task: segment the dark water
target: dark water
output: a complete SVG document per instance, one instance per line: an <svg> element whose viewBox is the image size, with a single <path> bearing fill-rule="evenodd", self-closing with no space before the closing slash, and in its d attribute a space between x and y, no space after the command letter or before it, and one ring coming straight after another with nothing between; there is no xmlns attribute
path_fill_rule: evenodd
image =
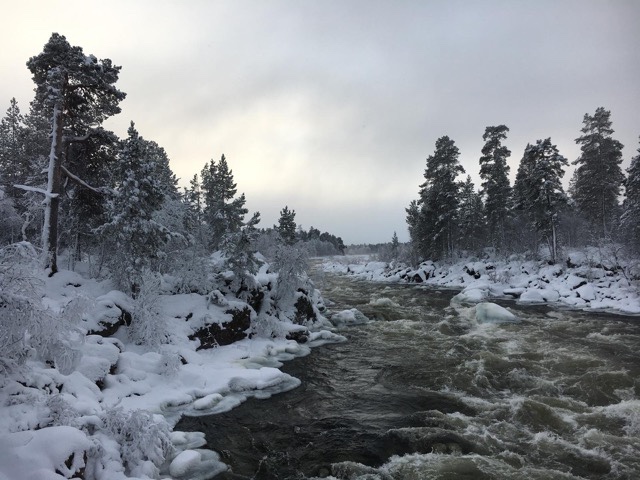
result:
<svg viewBox="0 0 640 480"><path fill-rule="evenodd" d="M333 301L332 312L355 307L375 322L341 329L349 342L316 348L309 356L289 361L282 369L302 380L301 387L265 400L250 400L230 412L214 416L183 419L175 429L205 431L209 447L219 452L233 471L216 477L222 479L242 478L269 479L332 477L343 479L635 479L640 477L640 319L552 311L547 308L521 308L505 302L522 320L516 324L477 324L471 309L453 309L448 305L453 292L437 292L404 285L383 285L327 275L316 280L326 299Z"/></svg>

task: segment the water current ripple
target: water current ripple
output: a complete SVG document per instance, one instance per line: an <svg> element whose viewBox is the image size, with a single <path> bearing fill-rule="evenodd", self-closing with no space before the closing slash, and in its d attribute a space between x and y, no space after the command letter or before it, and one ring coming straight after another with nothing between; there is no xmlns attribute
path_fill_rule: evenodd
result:
<svg viewBox="0 0 640 480"><path fill-rule="evenodd" d="M341 479L640 479L640 320L608 315L551 310L546 307L521 307L501 301L520 318L520 323L478 324L470 308L450 308L449 301L454 292L429 290L405 285L376 284L328 274L316 280L334 312L356 307L373 322L339 329L350 341L317 348L309 356L286 363L282 370L303 380L300 387L267 400L252 399L228 413L208 417L184 418L176 429L205 431L209 447L221 453L232 470L217 479L300 479L332 476Z"/></svg>

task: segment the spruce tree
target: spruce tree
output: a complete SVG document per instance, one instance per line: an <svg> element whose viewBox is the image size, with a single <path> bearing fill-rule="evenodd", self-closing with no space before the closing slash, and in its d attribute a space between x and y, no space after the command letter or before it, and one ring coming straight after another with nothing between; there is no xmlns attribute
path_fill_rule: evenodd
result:
<svg viewBox="0 0 640 480"><path fill-rule="evenodd" d="M94 55L84 55L81 47L72 47L64 36L54 33L45 45L42 53L29 59L27 65L32 74L36 87L35 103L50 116L50 140L48 177L45 195L45 211L43 229L43 249L45 253L45 267L50 269L51 275L57 272L58 212L65 170L64 158L69 142L82 140L82 136L90 136L98 130L105 119L120 112L119 103L126 95L114 86L118 79L120 67L114 66L109 59L98 60Z"/></svg>
<svg viewBox="0 0 640 480"><path fill-rule="evenodd" d="M547 241L552 261L556 263L558 256L558 218L567 201L561 182L564 171L563 167L568 165L567 159L560 154L556 146L552 144L550 138L543 140L538 140L535 145L528 144L526 148L518 170L514 192L516 207L526 215L539 235Z"/></svg>
<svg viewBox="0 0 640 480"><path fill-rule="evenodd" d="M396 232L394 231L391 242L390 251L391 257L394 261L398 259L399 255L399 240Z"/></svg>
<svg viewBox="0 0 640 480"><path fill-rule="evenodd" d="M640 253L640 147L637 154L632 160L627 172L626 187L626 198L623 207L623 213L621 219L621 225L626 237L634 250Z"/></svg>
<svg viewBox="0 0 640 480"><path fill-rule="evenodd" d="M280 212L280 217L278 223L277 229L279 233L285 244L289 245L293 245L296 240L296 231L295 214L295 210L289 210L287 205Z"/></svg>
<svg viewBox="0 0 640 480"><path fill-rule="evenodd" d="M510 168L506 162L511 153L502 143L509 130L505 125L487 127L482 139L486 142L482 149L482 155L479 161L480 165L480 176L483 180L481 192L484 198L486 220L489 231L490 243L497 248L502 248L505 243L505 229L509 211L511 191L508 176Z"/></svg>
<svg viewBox="0 0 640 480"><path fill-rule="evenodd" d="M483 244L485 229L484 217L483 212L484 208L481 196L475 191L475 187L469 175L460 185L459 200L458 219L457 223L458 227L458 243L461 248L466 250L477 251Z"/></svg>
<svg viewBox="0 0 640 480"><path fill-rule="evenodd" d="M459 186L456 180L457 175L464 172L464 168L458 163L459 150L448 136L443 136L436 141L436 149L433 155L427 157L427 165L424 175L425 181L421 186L419 204L420 208L417 221L413 218L416 212L412 209L418 206L410 206L411 212L408 212L414 225L409 227L417 236L418 250L423 258L438 259L452 254L455 246L455 231L457 215Z"/></svg>
<svg viewBox="0 0 640 480"><path fill-rule="evenodd" d="M118 157L117 188L113 197L107 204L109 221L96 231L114 246L107 261L112 268L112 272L120 286L131 290L132 294L136 295L145 269L151 268L153 259L159 257L163 246L169 238L169 232L165 227L154 220L153 216L161 207L165 199L165 187L157 174L159 167L157 163L158 159L154 152L149 150L149 143L142 139L132 121L128 131L128 137L123 141Z"/></svg>
<svg viewBox="0 0 640 480"><path fill-rule="evenodd" d="M593 116L585 114L583 121L582 135L575 140L581 147L581 156L572 163L578 165L575 176L575 182L573 186L574 200L580 212L591 224L596 235L601 238L609 236L617 222L618 200L624 180L624 175L621 168L623 144L611 137L614 131L611 127L610 112L599 106Z"/></svg>
<svg viewBox="0 0 640 480"><path fill-rule="evenodd" d="M15 198L14 187L15 184L24 184L29 174L29 163L25 153L25 146L26 128L24 118L22 114L15 98L12 98L8 109L5 116L0 122L0 171L2 171L2 184L5 188L5 192Z"/></svg>
<svg viewBox="0 0 640 480"><path fill-rule="evenodd" d="M234 198L237 191L236 184L233 179L233 174L228 165L225 157L223 154L219 162L212 161L206 164L201 173L202 181L201 187L204 199L203 217L209 229L210 246L215 249L221 248L225 235L239 232L243 224L244 217L249 211L244 207L246 200L243 193L238 198Z"/></svg>

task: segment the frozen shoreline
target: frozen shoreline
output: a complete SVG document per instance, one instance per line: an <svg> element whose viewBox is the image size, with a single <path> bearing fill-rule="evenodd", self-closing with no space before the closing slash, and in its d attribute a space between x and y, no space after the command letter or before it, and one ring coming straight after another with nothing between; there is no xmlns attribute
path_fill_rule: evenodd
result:
<svg viewBox="0 0 640 480"><path fill-rule="evenodd" d="M455 301L460 303L473 304L494 299L511 299L522 305L548 305L556 308L635 316L640 316L640 280L630 278L632 272L626 272L614 262L604 260L596 257L596 251L570 251L564 264L548 265L545 261L528 260L523 257L514 255L507 259L463 259L448 263L426 261L415 268L370 260L367 256L348 256L324 262L322 267L325 272L343 274L370 281L396 283L401 282L433 288L445 288L459 291Z"/></svg>
<svg viewBox="0 0 640 480"><path fill-rule="evenodd" d="M158 299L159 321L167 323L169 342L152 348L131 342L126 324L119 326L116 333L104 336L91 333L97 328L122 316L124 309L134 308L130 297L112 289L110 282L92 280L70 271L62 271L44 281L43 307L61 318L72 315L71 302L81 298L85 304L84 313L74 321L73 331L79 335L74 350L80 361L68 370L45 362L34 352L24 365L0 379L0 480L73 478L86 472L88 478L111 480L162 478L191 479L209 478L228 469L215 452L202 448L206 443L203 433L171 431L182 415L207 415L228 411L251 397L265 398L297 387L301 381L279 370L282 362L308 354L315 346L347 340L328 329L331 325L318 310L323 300L313 288L306 297L318 317L301 325L294 320L297 312L292 300L290 308L259 315L251 308L252 336L229 344L202 349L200 340L193 333L215 323L223 329L233 321L231 311L248 309L248 303L230 294L222 295L214 305L207 296L198 294L161 294ZM255 277L266 301L270 300L268 285L275 277L265 268ZM301 343L285 337L303 332Z"/></svg>

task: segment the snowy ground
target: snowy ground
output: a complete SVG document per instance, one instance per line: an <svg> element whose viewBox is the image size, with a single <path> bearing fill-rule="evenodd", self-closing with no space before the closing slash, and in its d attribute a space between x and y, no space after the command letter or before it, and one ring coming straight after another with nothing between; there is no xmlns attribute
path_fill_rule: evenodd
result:
<svg viewBox="0 0 640 480"><path fill-rule="evenodd" d="M34 352L23 366L10 373L0 371L0 480L86 478L117 480L127 478L207 478L226 469L216 453L201 448L205 443L203 434L171 431L181 415L209 414L229 410L252 396L263 398L297 387L300 381L278 370L282 361L307 354L311 347L345 339L327 330L311 331L308 342L303 345L291 340L256 336L225 346L197 351L198 341L188 339L195 323L225 320L225 313L200 294L159 295L160 312L169 327L170 342L152 349L131 343L125 325L112 338L86 334L102 319L121 313L118 307L133 301L121 292L112 291L109 283L87 279L76 273L63 271L45 281L43 303L53 314L70 313L69 306L79 299L90 306L70 332L75 359L56 358L55 365L43 362ZM226 298L229 303L240 302L234 298Z"/></svg>
<svg viewBox="0 0 640 480"><path fill-rule="evenodd" d="M372 261L366 256L335 257L323 264L324 271L351 275L365 280L390 282L410 282L432 287L459 289L462 291L454 298L458 303L479 303L491 298L513 298L524 304L551 304L558 307L634 315L640 315L640 281L631 260L617 259L612 250L594 249L568 252L564 264L550 265L546 262L526 259L522 256L513 255L507 259L490 258L458 261L449 263L424 262L415 268Z"/></svg>

